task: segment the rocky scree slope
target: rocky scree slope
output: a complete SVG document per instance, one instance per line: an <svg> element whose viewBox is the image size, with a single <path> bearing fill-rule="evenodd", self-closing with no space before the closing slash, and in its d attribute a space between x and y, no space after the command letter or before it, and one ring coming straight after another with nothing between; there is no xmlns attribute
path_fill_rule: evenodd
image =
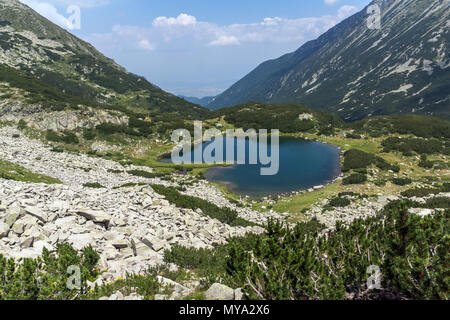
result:
<svg viewBox="0 0 450 320"><path fill-rule="evenodd" d="M149 267L163 263L163 252L174 244L178 244L189 247L206 248L225 243L229 237L242 236L249 232L259 233L264 230L259 227L233 227L204 215L201 211L178 208L171 204L151 188L148 184L158 184L175 187L178 183L171 183L158 179L148 179L127 174L121 165L113 161L94 158L67 152L59 153L52 152L49 147L36 140L30 140L13 127L2 127L0 131L0 158L14 163L38 173L57 177L63 184L39 184L0 179L0 251L3 255L17 259L40 256L43 248L54 250L57 243L68 242L78 250L90 245L101 255L100 268L109 271L102 275L104 281L109 281L124 276L127 272L136 273L145 272ZM231 205L218 191L214 192L204 186L198 191L189 193L194 194L205 192L216 195L216 202L235 209L239 215L246 219L265 224L269 216ZM94 182L100 183L104 188L96 189L82 186ZM151 171L148 167L132 166L126 169L144 170ZM130 183L142 183L142 185L119 187Z"/></svg>

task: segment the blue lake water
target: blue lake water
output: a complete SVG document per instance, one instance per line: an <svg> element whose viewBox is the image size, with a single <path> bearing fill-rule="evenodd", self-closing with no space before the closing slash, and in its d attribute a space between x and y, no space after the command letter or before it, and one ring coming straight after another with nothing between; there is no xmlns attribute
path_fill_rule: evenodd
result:
<svg viewBox="0 0 450 320"><path fill-rule="evenodd" d="M279 172L275 175L261 175L261 167L270 167L259 164L249 164L249 158L248 154L255 142L245 140L246 154L246 164L240 164L227 167L213 167L206 172L205 177L210 181L224 185L231 191L238 194L253 197L260 197L287 193L311 188L315 186L327 184L340 175L341 171L339 155L340 151L337 147L323 143L292 138L280 138L279 149ZM212 142L207 142L192 151L186 158L194 159L195 150L204 149ZM226 158L226 145L230 138L223 138L221 142L224 147L223 162ZM271 152L270 137L265 145L268 150L269 156ZM234 143L234 160L236 160L237 148L237 143ZM256 141L256 147L258 151L262 143Z"/></svg>

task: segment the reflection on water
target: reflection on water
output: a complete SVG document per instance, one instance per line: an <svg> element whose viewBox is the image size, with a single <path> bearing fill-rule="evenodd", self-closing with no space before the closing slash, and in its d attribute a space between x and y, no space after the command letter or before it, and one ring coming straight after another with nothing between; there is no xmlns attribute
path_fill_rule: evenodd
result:
<svg viewBox="0 0 450 320"><path fill-rule="evenodd" d="M210 181L224 185L231 191L238 194L256 197L285 193L310 188L319 185L323 185L335 179L341 172L339 155L340 153L339 148L323 143L291 138L281 138L279 148L279 173L273 176L262 176L260 173L261 165L243 164L226 167L216 167L209 169L204 176ZM226 159L226 143L228 138L223 138L224 151L224 162ZM250 142L246 140L246 154L251 148ZM207 142L197 148L204 148L211 142ZM237 146L234 143L235 155L236 160ZM193 159L194 150L188 155ZM248 153L246 157L248 164ZM270 152L270 143L268 148Z"/></svg>

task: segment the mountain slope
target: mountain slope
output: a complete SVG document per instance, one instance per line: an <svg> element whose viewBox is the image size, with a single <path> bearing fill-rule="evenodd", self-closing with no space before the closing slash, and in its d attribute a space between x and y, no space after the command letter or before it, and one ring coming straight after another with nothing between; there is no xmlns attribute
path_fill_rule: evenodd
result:
<svg viewBox="0 0 450 320"><path fill-rule="evenodd" d="M371 3L380 6L382 17L382 23L380 31L367 28L368 13L365 9L347 19L328 31L316 40L308 42L296 51L262 64L214 100L208 107L212 109L252 101L276 103L301 103L313 108L336 112L346 120L355 120L372 115L403 113L416 113L446 117L450 117L450 58L449 54L450 30L450 2L441 0L376 0Z"/></svg>
<svg viewBox="0 0 450 320"><path fill-rule="evenodd" d="M193 97L189 97L180 95L179 97L182 98L187 101L192 103L197 104L201 106L206 106L211 103L214 99L214 97L212 96L208 96L201 98Z"/></svg>
<svg viewBox="0 0 450 320"><path fill-rule="evenodd" d="M3 67L1 71L11 67L19 72L23 71L65 94L106 104L120 104L157 112L174 112L186 117L197 116L204 114L207 110L161 90L143 78L130 73L110 59L101 54L94 47L52 23L25 5L16 0L0 0L0 63ZM9 68L10 72L2 77L3 81L15 71Z"/></svg>

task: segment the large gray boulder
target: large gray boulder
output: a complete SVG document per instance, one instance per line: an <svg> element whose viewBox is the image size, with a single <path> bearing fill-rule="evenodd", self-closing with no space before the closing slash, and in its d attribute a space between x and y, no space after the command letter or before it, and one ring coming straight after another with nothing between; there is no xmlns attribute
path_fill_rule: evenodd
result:
<svg viewBox="0 0 450 320"><path fill-rule="evenodd" d="M48 221L48 217L47 214L38 208L36 207L27 207L24 209L26 213L36 218L42 222L45 223Z"/></svg>
<svg viewBox="0 0 450 320"><path fill-rule="evenodd" d="M216 283L215 282L206 292L206 299L209 300L234 300L234 290L222 284Z"/></svg>
<svg viewBox="0 0 450 320"><path fill-rule="evenodd" d="M10 227L21 217L25 214L24 210L22 208L18 207L12 207L8 209L7 208L6 213L5 220L6 224Z"/></svg>
<svg viewBox="0 0 450 320"><path fill-rule="evenodd" d="M103 211L96 211L88 209L79 209L77 212L78 215L82 216L88 220L92 221L97 224L100 224L105 226L105 228L108 228L111 220L111 216L105 212Z"/></svg>

